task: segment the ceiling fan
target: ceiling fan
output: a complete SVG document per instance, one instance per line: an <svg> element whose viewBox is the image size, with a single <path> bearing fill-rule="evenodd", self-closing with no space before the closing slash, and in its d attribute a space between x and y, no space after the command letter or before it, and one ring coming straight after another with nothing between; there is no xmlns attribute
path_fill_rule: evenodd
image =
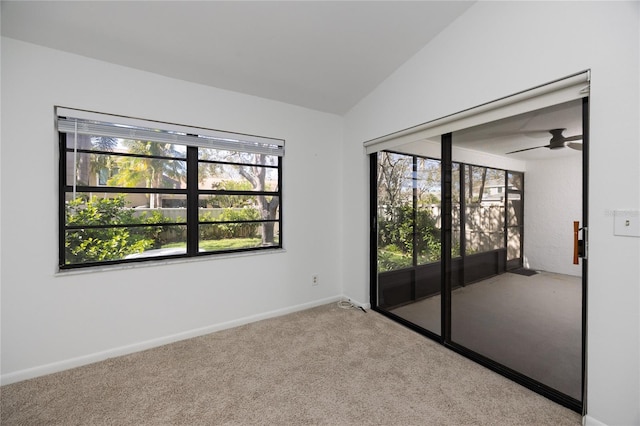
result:
<svg viewBox="0 0 640 426"><path fill-rule="evenodd" d="M550 140L548 145L540 146L513 151L507 153L505 154L510 154L527 151L540 148L548 148L554 150L563 148L568 147L577 150L582 151L582 143L571 142L573 141L582 140L582 135L577 135L573 136L565 137L561 134L567 129L561 128L559 129L552 129L548 131L552 136Z"/></svg>

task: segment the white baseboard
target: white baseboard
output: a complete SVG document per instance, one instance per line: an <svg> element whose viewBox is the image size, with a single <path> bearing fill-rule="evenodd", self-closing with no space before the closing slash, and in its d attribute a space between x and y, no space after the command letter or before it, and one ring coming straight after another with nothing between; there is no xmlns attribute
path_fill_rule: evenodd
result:
<svg viewBox="0 0 640 426"><path fill-rule="evenodd" d="M582 422L583 426L607 426L606 424L588 415L585 415Z"/></svg>
<svg viewBox="0 0 640 426"><path fill-rule="evenodd" d="M175 334L128 345L69 359L4 374L0 376L0 384L5 385L66 370L101 361L115 357L129 354L183 340L196 337L262 320L280 316L343 300L344 296L333 296L331 297L267 312L195 329Z"/></svg>

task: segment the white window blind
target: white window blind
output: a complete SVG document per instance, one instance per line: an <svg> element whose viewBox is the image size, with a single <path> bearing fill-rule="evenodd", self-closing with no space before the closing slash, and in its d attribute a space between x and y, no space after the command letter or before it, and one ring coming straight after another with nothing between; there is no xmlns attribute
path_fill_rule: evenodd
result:
<svg viewBox="0 0 640 426"><path fill-rule="evenodd" d="M75 109L56 107L57 131L70 134L82 134L96 136L115 137L124 139L145 140L166 143L178 143L183 145L280 156L284 156L284 140L272 138L240 134L174 124L99 113Z"/></svg>
<svg viewBox="0 0 640 426"><path fill-rule="evenodd" d="M589 96L590 80L590 72L586 71L571 76L472 108L403 130L365 142L364 145L367 155L386 149L391 149L430 138L498 120Z"/></svg>

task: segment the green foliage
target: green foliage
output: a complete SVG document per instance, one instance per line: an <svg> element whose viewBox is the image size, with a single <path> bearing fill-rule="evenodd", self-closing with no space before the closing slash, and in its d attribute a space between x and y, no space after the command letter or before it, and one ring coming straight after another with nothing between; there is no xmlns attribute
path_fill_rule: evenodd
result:
<svg viewBox="0 0 640 426"><path fill-rule="evenodd" d="M432 216L430 210L418 210L416 219L417 237L417 249L419 256L418 263L422 264L439 261L441 257L441 231L437 227L437 219Z"/></svg>
<svg viewBox="0 0 640 426"><path fill-rule="evenodd" d="M405 204L397 208L379 215L378 240L378 268L379 272L399 269L412 266L414 245L414 223L415 225L415 246L418 264L422 264L439 261L441 256L441 233L437 226L437 220L428 209L418 209L414 214L413 206Z"/></svg>
<svg viewBox="0 0 640 426"><path fill-rule="evenodd" d="M65 260L67 264L74 264L88 262L122 259L129 254L141 252L153 246L153 239L147 237L144 232L134 232L129 228L109 228L83 228L67 232L65 240ZM70 201L66 206L66 225L71 226L77 225L84 226L130 224L141 223L139 219L134 217L134 211L125 207L124 196L113 198L101 199L94 197L86 201L80 198Z"/></svg>
<svg viewBox="0 0 640 426"><path fill-rule="evenodd" d="M214 195L207 198L207 204L213 207L222 208L238 208L255 205L256 201L256 197L252 195ZM252 191L253 187L251 183L247 181L240 181L227 180L212 184L212 189L234 191Z"/></svg>
<svg viewBox="0 0 640 426"><path fill-rule="evenodd" d="M392 245L378 250L378 271L381 272L411 267L413 261L411 256L396 250L398 249Z"/></svg>
<svg viewBox="0 0 640 426"><path fill-rule="evenodd" d="M65 264L74 264L124 259L128 255L152 249L167 247L173 244L184 245L185 238L184 227L173 225L177 222L184 222L183 218L170 219L166 217L159 211L141 213L126 206L124 195L113 198L79 197L65 205L67 226L87 226L83 228L67 231L65 241ZM200 240L228 240L244 246L254 246L259 244L258 230L260 223L246 222L262 218L258 209L248 208L238 209L228 208L214 218L211 213L202 214L201 221L223 222L212 225L200 225ZM114 225L155 225L164 223L168 225L155 226L112 227ZM109 226L104 228L91 228L102 225Z"/></svg>
<svg viewBox="0 0 640 426"><path fill-rule="evenodd" d="M236 223L221 223L201 225L199 238L202 240L213 240L233 238L256 238L258 229L260 225L259 223L245 222L253 220L261 220L260 213L257 209L249 208L238 209L226 208L220 215L214 218L210 213L203 214L200 219L201 222L213 221L218 222L238 222Z"/></svg>
<svg viewBox="0 0 640 426"><path fill-rule="evenodd" d="M168 225L164 226L151 226L138 228L134 231L138 234L142 234L147 239L153 241L151 249L159 249L171 242L178 241L185 241L186 227L178 227L174 225ZM186 222L185 219L179 216L174 219L165 217L160 211L155 210L151 212L146 212L138 217L138 223L145 223L152 224L167 223Z"/></svg>

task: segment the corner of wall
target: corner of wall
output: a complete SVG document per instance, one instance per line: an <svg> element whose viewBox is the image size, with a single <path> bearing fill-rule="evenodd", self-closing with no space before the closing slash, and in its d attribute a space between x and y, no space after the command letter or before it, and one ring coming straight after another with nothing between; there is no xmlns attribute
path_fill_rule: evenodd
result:
<svg viewBox="0 0 640 426"><path fill-rule="evenodd" d="M585 426L607 426L606 424L588 415L585 415L582 419L582 425Z"/></svg>

